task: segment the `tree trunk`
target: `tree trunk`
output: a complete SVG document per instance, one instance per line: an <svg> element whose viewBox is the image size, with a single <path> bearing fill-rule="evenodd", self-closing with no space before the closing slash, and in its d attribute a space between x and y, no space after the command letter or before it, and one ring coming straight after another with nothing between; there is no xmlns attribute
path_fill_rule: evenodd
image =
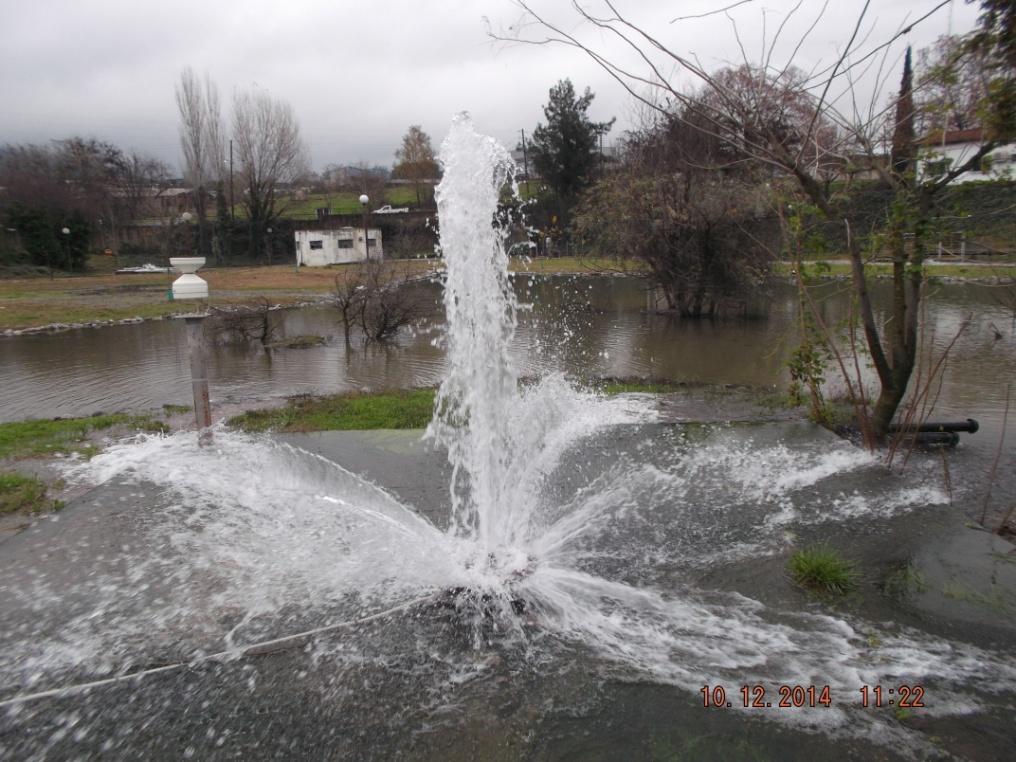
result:
<svg viewBox="0 0 1016 762"><path fill-rule="evenodd" d="M889 427L906 392L906 383L899 384L895 383L882 383L878 399L875 404L871 420L872 435L878 441L883 441L888 433ZM906 374L908 380L913 366Z"/></svg>

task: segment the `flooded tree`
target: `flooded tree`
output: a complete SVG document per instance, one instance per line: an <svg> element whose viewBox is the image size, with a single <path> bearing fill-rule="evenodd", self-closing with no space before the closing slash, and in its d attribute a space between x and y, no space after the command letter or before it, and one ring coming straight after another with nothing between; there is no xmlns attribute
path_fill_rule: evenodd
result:
<svg viewBox="0 0 1016 762"><path fill-rule="evenodd" d="M423 298L410 285L419 278L406 264L379 259L371 259L359 265L352 266L336 277L332 300L339 312L344 331L345 341L349 345L352 329L361 329L365 342L387 342L395 338L401 329L411 325L423 317L425 312Z"/></svg>
<svg viewBox="0 0 1016 762"><path fill-rule="evenodd" d="M273 306L267 299L263 297L250 303L228 308L212 308L211 312L215 319L212 324L215 334L220 340L231 343L248 344L256 343L267 349L274 341L277 333L277 327L271 318Z"/></svg>
<svg viewBox="0 0 1016 762"><path fill-rule="evenodd" d="M634 135L627 143L619 166L587 190L575 210L574 225L577 238L599 256L632 259L642 263L649 271L652 287L664 296L667 309L687 318L713 317L744 305L747 296L765 285L779 232L769 204L771 194L762 179L739 164L729 164L720 154L721 145L688 128L679 118L662 120Z"/></svg>

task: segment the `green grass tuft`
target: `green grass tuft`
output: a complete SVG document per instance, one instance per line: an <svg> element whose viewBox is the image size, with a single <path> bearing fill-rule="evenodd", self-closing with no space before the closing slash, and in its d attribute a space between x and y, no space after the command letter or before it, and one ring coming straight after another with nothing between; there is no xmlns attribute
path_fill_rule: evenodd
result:
<svg viewBox="0 0 1016 762"><path fill-rule="evenodd" d="M285 407L250 411L229 419L228 425L249 432L275 431L280 432L295 432L339 430L400 429L424 428L429 422L433 411L435 389L417 389L372 394L354 393L331 395L323 397L299 397L291 399Z"/></svg>
<svg viewBox="0 0 1016 762"><path fill-rule="evenodd" d="M0 458L37 456L55 452L88 449L87 437L91 432L104 430L117 426L124 426L132 430L153 433L165 433L169 430L165 423L146 415L133 415L119 413L89 417L45 420L37 419L0 424Z"/></svg>
<svg viewBox="0 0 1016 762"><path fill-rule="evenodd" d="M40 512L48 509L59 510L63 505L61 501L52 501L47 498L45 484L37 478L14 473L0 473L0 515L22 511L27 512Z"/></svg>
<svg viewBox="0 0 1016 762"><path fill-rule="evenodd" d="M794 552L788 563L788 567L794 579L800 586L815 592L834 595L842 595L852 590L856 585L858 575L852 564L840 557L837 552L825 545L816 545Z"/></svg>

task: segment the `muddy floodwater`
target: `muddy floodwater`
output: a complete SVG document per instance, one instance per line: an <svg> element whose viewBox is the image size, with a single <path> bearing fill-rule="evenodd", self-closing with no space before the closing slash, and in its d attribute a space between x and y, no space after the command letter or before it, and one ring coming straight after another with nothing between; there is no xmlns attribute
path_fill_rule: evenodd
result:
<svg viewBox="0 0 1016 762"><path fill-rule="evenodd" d="M784 387L787 380L786 359L798 340L795 289L781 284L749 306L748 315L713 321L687 321L646 313L643 282L627 278L518 275L514 278L520 302L531 307L521 310L513 350L524 375L560 370L577 379L607 376L640 376L699 382ZM0 339L0 386L4 390L0 421L147 409L168 403L189 404L189 370L183 322L169 320L41 335L29 335ZM242 403L297 394L438 384L446 372L446 358L440 343L443 320L437 283L418 286L431 314L412 332L405 332L394 347L364 347L356 338L347 349L335 310L323 307L280 311L273 315L279 337L313 334L328 337L325 346L267 352L248 347L216 343L208 357L213 402ZM968 320L949 356L936 408L938 418L978 418L983 429L972 441L991 450L998 442L1008 381L1016 376L1016 332L1005 288L957 284L932 286L925 329L935 353L940 353ZM841 325L849 312L849 291L844 283L830 283L820 302L826 324ZM879 283L874 297L884 303L888 284ZM1016 417L1009 419L1009 442L1016 442ZM835 374L830 368L829 381L835 386Z"/></svg>

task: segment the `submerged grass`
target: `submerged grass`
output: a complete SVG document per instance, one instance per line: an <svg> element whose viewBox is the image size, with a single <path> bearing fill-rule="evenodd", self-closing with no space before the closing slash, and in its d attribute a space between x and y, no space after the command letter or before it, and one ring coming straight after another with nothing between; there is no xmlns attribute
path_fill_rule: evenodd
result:
<svg viewBox="0 0 1016 762"><path fill-rule="evenodd" d="M136 431L165 433L168 429L166 424L148 415L134 415L117 413L87 417L45 420L37 419L0 424L0 458L15 458L36 456L61 451L93 452L95 448L88 441L88 434L120 426Z"/></svg>
<svg viewBox="0 0 1016 762"><path fill-rule="evenodd" d="M39 512L47 510L58 510L63 507L62 501L49 499L47 495L47 489L45 484L37 478L16 473L0 473L0 515L18 512Z"/></svg>
<svg viewBox="0 0 1016 762"><path fill-rule="evenodd" d="M249 432L277 431L282 432L296 432L338 430L399 429L424 428L431 418L436 390L428 388L367 394L363 393L349 393L315 397L297 397L290 399L285 407L249 411L228 420L228 425Z"/></svg>
<svg viewBox="0 0 1016 762"><path fill-rule="evenodd" d="M825 545L816 545L794 552L788 563L788 567L796 583L807 589L819 593L839 596L851 591L856 585L858 575L853 565L841 557L836 551Z"/></svg>

